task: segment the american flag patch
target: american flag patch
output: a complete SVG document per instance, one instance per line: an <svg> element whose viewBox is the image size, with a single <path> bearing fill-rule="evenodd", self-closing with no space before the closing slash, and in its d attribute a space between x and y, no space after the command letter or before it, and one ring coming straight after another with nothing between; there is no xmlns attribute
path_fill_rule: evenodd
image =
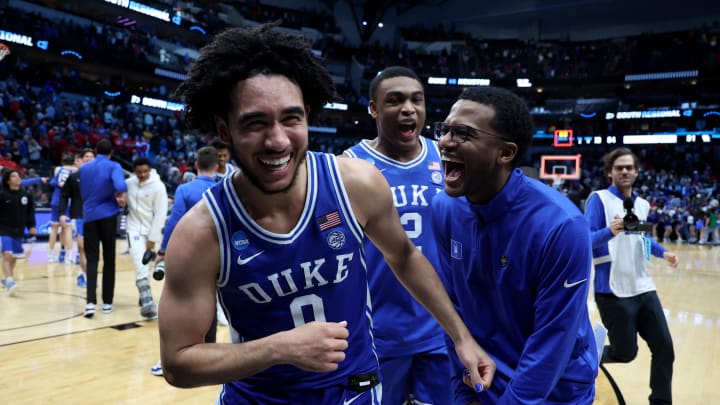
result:
<svg viewBox="0 0 720 405"><path fill-rule="evenodd" d="M441 170L440 162L436 161L433 161L428 164L428 170Z"/></svg>
<svg viewBox="0 0 720 405"><path fill-rule="evenodd" d="M324 231L331 228L339 225L342 223L340 218L339 211L334 211L327 214L321 216L316 219L318 223L321 231Z"/></svg>

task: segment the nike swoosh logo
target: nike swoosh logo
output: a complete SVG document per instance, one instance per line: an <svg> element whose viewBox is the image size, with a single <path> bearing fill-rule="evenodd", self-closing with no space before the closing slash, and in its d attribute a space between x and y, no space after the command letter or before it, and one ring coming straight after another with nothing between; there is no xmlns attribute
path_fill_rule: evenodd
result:
<svg viewBox="0 0 720 405"><path fill-rule="evenodd" d="M572 283L569 283L567 279L565 281L563 286L566 288L570 288L580 284L586 281L588 279L586 278Z"/></svg>
<svg viewBox="0 0 720 405"><path fill-rule="evenodd" d="M344 400L343 405L348 405L352 403L356 400L363 396L366 393L364 392L348 400Z"/></svg>
<svg viewBox="0 0 720 405"><path fill-rule="evenodd" d="M240 257L238 257L237 264L241 266L247 264L258 256L265 252L263 251L259 251L253 255L244 259Z"/></svg>

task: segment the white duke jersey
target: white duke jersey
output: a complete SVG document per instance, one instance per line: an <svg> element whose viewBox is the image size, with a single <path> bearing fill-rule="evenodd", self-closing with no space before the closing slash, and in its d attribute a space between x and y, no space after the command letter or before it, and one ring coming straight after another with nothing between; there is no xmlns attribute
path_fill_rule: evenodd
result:
<svg viewBox="0 0 720 405"><path fill-rule="evenodd" d="M349 376L377 371L378 362L373 345L370 302L362 243L364 234L353 212L342 181L335 156L329 154L307 152L308 189L303 212L295 227L287 234L273 233L259 226L249 215L232 185L232 176L228 176L205 192L203 197L215 222L221 253L219 277L217 283L220 302L226 312L231 328L231 338L234 343L250 341L295 328L313 321L348 322L349 336L345 359L336 371L319 373L305 371L290 365L277 365L243 380L225 384L221 397L227 403L235 403L233 393L253 391L314 389L348 384Z"/></svg>
<svg viewBox="0 0 720 405"><path fill-rule="evenodd" d="M375 342L380 358L398 357L423 352L445 346L443 330L425 308L415 300L396 278L384 259L383 254L367 239L365 247L372 301ZM375 165L383 174L391 187L394 203L406 233L434 266L438 266L436 243L433 235L430 215L432 198L444 188L440 156L436 142L420 136L421 152L416 158L408 162L401 162L390 158L375 150L366 139L345 151L346 155L367 160Z"/></svg>

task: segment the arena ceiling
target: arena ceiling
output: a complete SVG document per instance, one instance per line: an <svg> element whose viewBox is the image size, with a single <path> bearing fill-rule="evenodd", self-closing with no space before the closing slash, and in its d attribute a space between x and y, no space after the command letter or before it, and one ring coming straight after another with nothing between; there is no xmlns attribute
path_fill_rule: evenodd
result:
<svg viewBox="0 0 720 405"><path fill-rule="evenodd" d="M538 26L543 33L569 33L592 30L601 31L613 27L636 27L642 32L680 29L720 20L720 1L704 0L524 0L517 1L499 0L466 1L462 0L372 0L368 1L351 0L357 12L365 12L367 20L374 21L373 17L381 17L392 9L399 18L405 18L414 25L422 21L427 27L441 23L445 25L453 25L460 31L475 31L482 29L498 31L516 27ZM329 0L325 3L336 3Z"/></svg>

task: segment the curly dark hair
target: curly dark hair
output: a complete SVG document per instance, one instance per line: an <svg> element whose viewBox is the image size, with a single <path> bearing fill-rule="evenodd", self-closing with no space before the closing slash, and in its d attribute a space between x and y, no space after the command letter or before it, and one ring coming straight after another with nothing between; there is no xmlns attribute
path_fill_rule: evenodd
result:
<svg viewBox="0 0 720 405"><path fill-rule="evenodd" d="M2 182L3 188L8 189L9 189L9 182L10 176L14 173L18 173L18 175L20 175L20 171L16 169L10 168L3 168L2 171Z"/></svg>
<svg viewBox="0 0 720 405"><path fill-rule="evenodd" d="M512 163L513 167L517 167L527 152L532 142L535 129L532 117L525 101L513 92L499 87L468 87L460 94L459 99L465 99L492 107L496 113L489 125L504 138L516 144L519 149Z"/></svg>
<svg viewBox="0 0 720 405"><path fill-rule="evenodd" d="M334 89L330 75L318 57L313 54L307 39L300 35L284 33L273 29L278 23L273 23L251 28L229 28L216 35L210 43L201 49L199 58L192 64L186 80L179 85L174 94L185 104L185 120L189 128L211 132L215 130L214 116L218 115L226 119L232 106L231 93L237 82L262 74L278 74L287 77L299 86L305 102L310 108L311 113L322 111L323 105L333 97Z"/></svg>

